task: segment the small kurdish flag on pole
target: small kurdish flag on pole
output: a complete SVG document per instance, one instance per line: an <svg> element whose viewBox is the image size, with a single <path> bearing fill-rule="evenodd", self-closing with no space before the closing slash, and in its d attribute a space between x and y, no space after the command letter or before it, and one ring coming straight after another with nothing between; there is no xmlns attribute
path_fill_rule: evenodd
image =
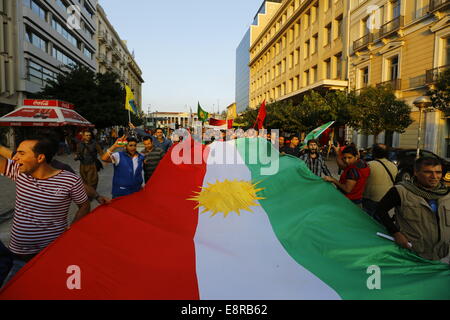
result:
<svg viewBox="0 0 450 320"><path fill-rule="evenodd" d="M329 128L335 123L335 121L331 121L315 129L311 132L305 137L304 144L306 144L311 140L317 139Z"/></svg>
<svg viewBox="0 0 450 320"><path fill-rule="evenodd" d="M200 105L198 101L198 119L203 123L207 121L209 117L209 113L203 110Z"/></svg>
<svg viewBox="0 0 450 320"><path fill-rule="evenodd" d="M134 95L131 89L128 85L125 85L126 93L125 109L136 114L138 113L137 106L135 100Z"/></svg>

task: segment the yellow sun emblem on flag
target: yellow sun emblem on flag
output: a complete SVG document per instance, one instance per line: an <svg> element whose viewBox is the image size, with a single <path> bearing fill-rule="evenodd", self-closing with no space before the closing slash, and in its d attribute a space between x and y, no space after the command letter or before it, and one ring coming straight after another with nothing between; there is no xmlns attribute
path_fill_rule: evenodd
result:
<svg viewBox="0 0 450 320"><path fill-rule="evenodd" d="M210 183L199 192L195 192L197 195L189 200L198 202L196 209L200 207L204 208L201 213L212 212L211 218L219 213L223 213L226 218L231 212L235 212L240 216L242 210L253 212L251 208L253 206L260 206L256 201L257 200L265 199L258 196L258 192L263 190L265 188L256 188L259 183L253 184L247 181L230 180L226 179L225 181L221 182L217 180L216 183Z"/></svg>

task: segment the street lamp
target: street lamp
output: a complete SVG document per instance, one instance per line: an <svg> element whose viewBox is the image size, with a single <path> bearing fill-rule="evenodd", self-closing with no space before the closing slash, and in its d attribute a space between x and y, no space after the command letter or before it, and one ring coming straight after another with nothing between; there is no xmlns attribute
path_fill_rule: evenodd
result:
<svg viewBox="0 0 450 320"><path fill-rule="evenodd" d="M422 115L423 109L424 109L428 108L431 104L431 100L427 97L426 96L423 96L416 98L413 103L419 110L419 124L418 133L417 146L417 150L416 159L420 158L420 147L422 132Z"/></svg>

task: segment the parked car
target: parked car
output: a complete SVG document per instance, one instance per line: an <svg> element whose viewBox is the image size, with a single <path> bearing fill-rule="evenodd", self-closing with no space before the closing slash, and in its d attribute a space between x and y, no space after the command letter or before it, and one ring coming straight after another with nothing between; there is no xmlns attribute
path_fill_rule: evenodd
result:
<svg viewBox="0 0 450 320"><path fill-rule="evenodd" d="M398 168L399 172L396 179L397 182L404 181L409 181L413 177L414 171L414 164L416 159L417 151L416 149L409 149L391 148L389 151L388 160L392 161ZM432 152L425 150L420 150L420 157L433 157L439 159L443 165L443 179L447 185L450 185L450 162L445 159L440 157ZM366 161L372 161L373 157L370 149L368 149L363 153L362 158Z"/></svg>

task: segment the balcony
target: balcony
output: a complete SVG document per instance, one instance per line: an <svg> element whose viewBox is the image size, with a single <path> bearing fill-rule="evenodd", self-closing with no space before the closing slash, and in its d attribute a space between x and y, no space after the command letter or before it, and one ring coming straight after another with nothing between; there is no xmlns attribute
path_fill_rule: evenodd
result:
<svg viewBox="0 0 450 320"><path fill-rule="evenodd" d="M391 89L395 91L397 91L401 90L402 86L401 83L401 79L393 79L395 80L391 80L379 83L375 86L380 87L386 87Z"/></svg>
<svg viewBox="0 0 450 320"><path fill-rule="evenodd" d="M404 25L404 16L399 16L381 26L379 32L379 38L382 38L387 37L400 30Z"/></svg>
<svg viewBox="0 0 450 320"><path fill-rule="evenodd" d="M369 33L358 39L353 42L353 51L356 52L367 48L369 44L373 41L373 34L371 34Z"/></svg>
<svg viewBox="0 0 450 320"><path fill-rule="evenodd" d="M107 35L105 31L100 31L98 34L98 38L100 43L106 43L107 39Z"/></svg>
<svg viewBox="0 0 450 320"><path fill-rule="evenodd" d="M99 55L98 53L98 61L101 63L105 63L107 59L105 54L100 53Z"/></svg>
<svg viewBox="0 0 450 320"><path fill-rule="evenodd" d="M116 47L114 48L113 48L112 52L113 56L114 56L118 59L116 60L120 60L121 56L119 49Z"/></svg>
<svg viewBox="0 0 450 320"><path fill-rule="evenodd" d="M450 65L446 65L444 66L439 67L432 69L430 69L426 71L426 76L425 81L426 79L426 84L431 84L435 83L438 79L440 74L441 74L446 70L450 68Z"/></svg>
<svg viewBox="0 0 450 320"><path fill-rule="evenodd" d="M430 0L429 9L430 12L433 12L439 10L443 10L450 6L450 0Z"/></svg>

